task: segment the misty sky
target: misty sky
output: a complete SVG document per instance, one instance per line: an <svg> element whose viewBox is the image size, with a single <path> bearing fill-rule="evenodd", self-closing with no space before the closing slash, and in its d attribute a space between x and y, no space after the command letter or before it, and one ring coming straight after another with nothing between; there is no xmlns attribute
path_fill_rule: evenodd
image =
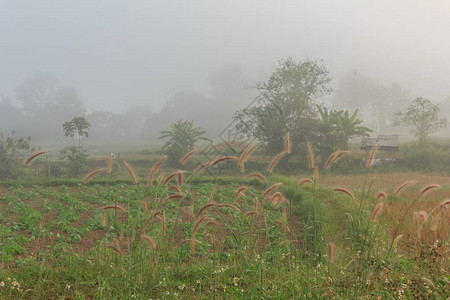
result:
<svg viewBox="0 0 450 300"><path fill-rule="evenodd" d="M69 1L53 0L26 1L16 0L0 0L0 94L13 96L15 86L28 76L38 73L51 73L57 77L60 85L74 86L90 110L124 110L131 104L149 104L156 112L165 101L180 91L196 91L208 94L210 76L226 65L239 65L250 78L261 79L270 74L278 60L293 56L294 60L323 59L334 80L334 84L349 71L356 70L383 84L396 82L410 91L412 96L425 96L438 103L450 94L450 2L446 0L422 1L405 0L377 1L352 0L342 1L275 1L253 0L215 1L210 0L174 1L142 1L84 0Z"/></svg>

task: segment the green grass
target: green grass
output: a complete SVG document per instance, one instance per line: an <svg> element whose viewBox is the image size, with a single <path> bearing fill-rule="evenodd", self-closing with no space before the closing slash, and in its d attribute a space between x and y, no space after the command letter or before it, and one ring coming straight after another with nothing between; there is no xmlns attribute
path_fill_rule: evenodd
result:
<svg viewBox="0 0 450 300"><path fill-rule="evenodd" d="M369 221L370 213L376 201L367 190L357 190L358 201L336 192L317 184L298 187L295 178L273 174L266 183L230 176L194 177L181 187L184 198L167 200L175 192L164 186L147 187L145 183L132 185L121 179L96 179L84 186L77 180L24 180L5 183L0 199L0 293L0 299L178 299L210 299L265 298L283 299L304 298L312 299L335 298L418 298L443 299L450 291L447 256L437 258L422 251L419 256L406 245L387 254L391 239L391 226L387 217ZM271 201L264 202L261 195L267 187L278 182L284 183L278 189L288 201L276 207ZM216 204L225 203L236 205L240 211L227 207L206 207L201 215L195 216L203 206L212 201ZM330 263L327 251L328 241L337 245L334 262ZM244 184L249 188L234 203L235 190ZM140 237L144 234L150 236L157 245L156 249ZM100 209L106 205L120 205L126 212L115 209ZM193 236L193 228L202 217L212 218L201 223ZM165 235L163 229L163 213L165 218ZM260 200L255 206L255 196Z"/></svg>

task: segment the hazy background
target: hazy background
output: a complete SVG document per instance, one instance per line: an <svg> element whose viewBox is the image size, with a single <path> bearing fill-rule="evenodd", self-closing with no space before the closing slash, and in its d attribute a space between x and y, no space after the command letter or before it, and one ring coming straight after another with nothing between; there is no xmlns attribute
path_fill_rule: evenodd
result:
<svg viewBox="0 0 450 300"><path fill-rule="evenodd" d="M442 104L442 108L450 113L450 40L448 36L450 25L450 1L363 1L268 1L260 0L214 1L201 0L187 1L95 1L79 0L75 1L43 0L38 1L0 0L0 132L7 133L14 129L18 134L31 135L33 140L65 139L61 134L61 123L75 115L85 114L92 124L91 133L99 138L136 137L155 138L168 123L177 119L192 119L214 136L224 127L235 110L248 104L257 93L252 88L258 81L267 79L279 60L291 57L295 60L321 59L333 78L334 93L325 101L339 107L362 109L362 115L369 125L382 132L389 130L389 121L379 119L385 108L381 104L388 98L399 105L390 110L404 107L409 99L421 96ZM20 87L44 84L50 92L42 92L42 107L35 107L24 113Z"/></svg>

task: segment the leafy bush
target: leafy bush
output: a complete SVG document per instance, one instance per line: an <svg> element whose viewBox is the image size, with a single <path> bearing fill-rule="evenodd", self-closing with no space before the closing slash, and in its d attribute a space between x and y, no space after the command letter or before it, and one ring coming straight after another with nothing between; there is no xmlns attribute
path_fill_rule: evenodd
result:
<svg viewBox="0 0 450 300"><path fill-rule="evenodd" d="M409 169L416 171L443 172L448 172L450 169L450 152L437 148L432 145L428 145L425 147L420 147L415 144L414 145L405 147L404 152L403 158L401 162L401 165Z"/></svg>
<svg viewBox="0 0 450 300"><path fill-rule="evenodd" d="M29 143L31 137L25 138L21 138L15 139L12 137L7 137L6 140L0 132L0 179L13 178L17 177L21 170L20 165L23 164L23 160L26 154L32 150Z"/></svg>

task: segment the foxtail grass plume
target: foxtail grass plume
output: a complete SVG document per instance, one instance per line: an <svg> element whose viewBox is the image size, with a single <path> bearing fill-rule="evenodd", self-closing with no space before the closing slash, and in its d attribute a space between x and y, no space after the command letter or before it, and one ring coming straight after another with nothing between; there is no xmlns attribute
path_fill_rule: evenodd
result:
<svg viewBox="0 0 450 300"><path fill-rule="evenodd" d="M393 241L393 246L395 247L397 246L399 241L401 240L399 239L402 239L404 235L402 234L401 234L396 237L395 238Z"/></svg>
<svg viewBox="0 0 450 300"><path fill-rule="evenodd" d="M383 191L381 191L377 194L376 199L378 200L382 198L387 199L387 194Z"/></svg>
<svg viewBox="0 0 450 300"><path fill-rule="evenodd" d="M357 200L353 193L351 193L348 189L337 187L338 188L333 188L332 191L345 193L346 194L352 198L352 199Z"/></svg>
<svg viewBox="0 0 450 300"><path fill-rule="evenodd" d="M408 181L404 183L399 186L394 193L396 195L397 195L406 187L410 185L415 183L415 181Z"/></svg>
<svg viewBox="0 0 450 300"><path fill-rule="evenodd" d="M286 154L290 154L291 152L291 147L290 134L288 131L285 136L285 152Z"/></svg>
<svg viewBox="0 0 450 300"><path fill-rule="evenodd" d="M284 184L282 183L277 183L273 185L268 188L263 192L262 197L264 198L269 194L280 186Z"/></svg>
<svg viewBox="0 0 450 300"><path fill-rule="evenodd" d="M375 221L378 216L381 212L384 206L384 204L380 202L380 203L377 204L374 208L371 214L370 219L371 221Z"/></svg>
<svg viewBox="0 0 450 300"><path fill-rule="evenodd" d="M261 179L263 182L267 182L267 180L265 176L264 176L260 173L252 173L245 177L247 179L254 177Z"/></svg>
<svg viewBox="0 0 450 300"><path fill-rule="evenodd" d="M311 179L307 178L308 179L303 179L299 181L298 186L300 187L306 183L310 183L313 184L313 181Z"/></svg>
<svg viewBox="0 0 450 300"><path fill-rule="evenodd" d="M112 171L112 154L110 151L109 156L107 162L107 172L109 175Z"/></svg>
<svg viewBox="0 0 450 300"><path fill-rule="evenodd" d="M236 211L241 212L241 209L234 205L227 203L220 203L215 205L217 206L215 207L219 208L226 207L226 208L230 208Z"/></svg>
<svg viewBox="0 0 450 300"><path fill-rule="evenodd" d="M238 166L241 167L241 172L244 172L245 170L245 163L248 159L248 158L253 151L258 147L258 145L254 145L246 148L241 156L238 161Z"/></svg>
<svg viewBox="0 0 450 300"><path fill-rule="evenodd" d="M335 255L335 244L333 242L329 242L328 245L328 257L331 264L333 263Z"/></svg>
<svg viewBox="0 0 450 300"><path fill-rule="evenodd" d="M375 158L377 152L379 147L379 145L375 145L375 147L374 147L368 160L366 165L368 168L372 167L374 158Z"/></svg>
<svg viewBox="0 0 450 300"><path fill-rule="evenodd" d="M176 176L177 176L177 175L176 171L175 173L173 173L167 176L168 177L164 180L163 185L167 185L170 181L171 180Z"/></svg>
<svg viewBox="0 0 450 300"><path fill-rule="evenodd" d="M199 151L195 149L191 151L184 155L182 159L180 160L180 164L183 165L184 165L187 160Z"/></svg>
<svg viewBox="0 0 450 300"><path fill-rule="evenodd" d="M128 163L124 161L124 165L129 173L134 183L137 184L138 182L138 181L131 167Z"/></svg>
<svg viewBox="0 0 450 300"><path fill-rule="evenodd" d="M40 151L38 152L37 152L33 154L29 157L28 158L25 162L25 166L26 166L34 159L39 156L50 152L48 151Z"/></svg>
<svg viewBox="0 0 450 300"><path fill-rule="evenodd" d="M307 145L307 150L309 166L310 169L314 169L314 157L311 143L308 142Z"/></svg>
<svg viewBox="0 0 450 300"><path fill-rule="evenodd" d="M102 207L101 206L101 210L102 210L115 209L122 210L120 211L125 212L125 210L122 206L116 205L107 205Z"/></svg>
<svg viewBox="0 0 450 300"><path fill-rule="evenodd" d="M207 203L198 210L195 216L197 218L208 208L214 206L214 203Z"/></svg>
<svg viewBox="0 0 450 300"><path fill-rule="evenodd" d="M105 171L104 167L99 169L95 170L90 173L83 179L83 183L86 184L95 176Z"/></svg>
<svg viewBox="0 0 450 300"><path fill-rule="evenodd" d="M211 166L213 166L221 162L228 160L237 160L237 157L233 156L223 156L225 157L221 157L211 162Z"/></svg>
<svg viewBox="0 0 450 300"><path fill-rule="evenodd" d="M150 236L146 235L141 235L141 238L147 242L153 249L157 249L157 246L153 239Z"/></svg>
<svg viewBox="0 0 450 300"><path fill-rule="evenodd" d="M194 171L194 175L198 173L203 169L211 165L211 162L206 162L206 163L199 165Z"/></svg>
<svg viewBox="0 0 450 300"><path fill-rule="evenodd" d="M148 182L148 186L152 186L153 185L153 181L154 177L157 172L159 168L162 164L167 158L167 157L165 154L152 168L149 178Z"/></svg>
<svg viewBox="0 0 450 300"><path fill-rule="evenodd" d="M285 154L284 150L283 152L282 152L275 156L271 163L269 165L266 172L271 173L274 168L278 163L280 160Z"/></svg>
<svg viewBox="0 0 450 300"><path fill-rule="evenodd" d="M420 191L420 196L424 195L424 194L433 189L440 188L441 186L437 184L431 184L422 189L421 193Z"/></svg>

